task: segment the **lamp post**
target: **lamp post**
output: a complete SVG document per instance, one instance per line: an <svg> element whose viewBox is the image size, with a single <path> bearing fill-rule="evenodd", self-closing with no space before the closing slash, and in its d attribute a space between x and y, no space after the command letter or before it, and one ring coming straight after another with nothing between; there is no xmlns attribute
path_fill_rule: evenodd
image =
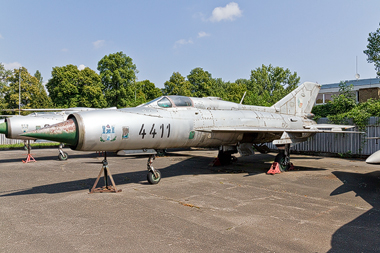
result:
<svg viewBox="0 0 380 253"><path fill-rule="evenodd" d="M19 114L20 116L21 104L21 66L19 69Z"/></svg>

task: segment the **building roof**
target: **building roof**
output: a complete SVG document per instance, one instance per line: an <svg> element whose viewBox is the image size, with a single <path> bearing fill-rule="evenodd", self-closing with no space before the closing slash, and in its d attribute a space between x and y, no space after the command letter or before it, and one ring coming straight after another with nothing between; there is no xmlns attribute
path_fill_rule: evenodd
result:
<svg viewBox="0 0 380 253"><path fill-rule="evenodd" d="M356 90L360 88L367 88L376 87L380 87L380 78L371 78L369 79L348 80L342 82L346 82L348 85L353 84L354 88L354 90ZM325 84L324 83L321 87L321 90L326 89L339 89L339 87L340 81L339 83ZM364 87L356 87L358 86L366 86Z"/></svg>

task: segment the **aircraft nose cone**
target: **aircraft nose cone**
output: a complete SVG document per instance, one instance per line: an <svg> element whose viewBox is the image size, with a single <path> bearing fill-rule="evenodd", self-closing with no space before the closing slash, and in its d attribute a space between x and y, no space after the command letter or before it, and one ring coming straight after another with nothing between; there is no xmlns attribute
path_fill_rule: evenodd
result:
<svg viewBox="0 0 380 253"><path fill-rule="evenodd" d="M1 123L0 124L0 134L7 134L7 123L5 122Z"/></svg>
<svg viewBox="0 0 380 253"><path fill-rule="evenodd" d="M370 163L375 164L380 163L380 150L378 151L377 151L370 156L366 159L366 163Z"/></svg>
<svg viewBox="0 0 380 253"><path fill-rule="evenodd" d="M23 136L32 137L34 138L47 140L65 143L72 145L76 145L77 143L77 132L76 125L73 119L69 119L69 120L46 127L36 130L28 132L24 134L21 135Z"/></svg>

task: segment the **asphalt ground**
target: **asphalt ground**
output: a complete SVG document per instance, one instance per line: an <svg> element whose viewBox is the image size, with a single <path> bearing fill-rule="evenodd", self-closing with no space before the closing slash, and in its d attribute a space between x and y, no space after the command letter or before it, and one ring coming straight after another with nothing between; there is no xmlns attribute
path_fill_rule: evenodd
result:
<svg viewBox="0 0 380 253"><path fill-rule="evenodd" d="M297 155L291 155L296 170L274 175L266 175L276 153L260 154L248 157L238 157L237 163L222 167L210 167L209 165L217 154L217 150L193 150L171 151L164 157L158 157L152 165L161 171L162 179L158 185L150 185L146 179L147 156L127 157L108 154L109 168L121 193L102 193L88 194L101 168L102 157L95 153L66 150L70 156L67 161L59 161L57 149L37 149L31 151L37 162L25 164L21 162L27 156L24 150L0 150L0 252L304 252L380 252L380 165L368 165L363 160Z"/></svg>

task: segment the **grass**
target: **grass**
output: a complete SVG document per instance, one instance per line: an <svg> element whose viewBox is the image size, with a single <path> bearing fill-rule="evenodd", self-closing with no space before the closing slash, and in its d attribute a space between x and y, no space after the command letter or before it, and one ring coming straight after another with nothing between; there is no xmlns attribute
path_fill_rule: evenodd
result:
<svg viewBox="0 0 380 253"><path fill-rule="evenodd" d="M30 144L32 148L36 148L53 147L58 147L59 145L59 143L51 142L47 142L49 143L32 143ZM0 145L0 149L22 149L24 148L24 144L22 143L19 143L15 144L6 144Z"/></svg>

